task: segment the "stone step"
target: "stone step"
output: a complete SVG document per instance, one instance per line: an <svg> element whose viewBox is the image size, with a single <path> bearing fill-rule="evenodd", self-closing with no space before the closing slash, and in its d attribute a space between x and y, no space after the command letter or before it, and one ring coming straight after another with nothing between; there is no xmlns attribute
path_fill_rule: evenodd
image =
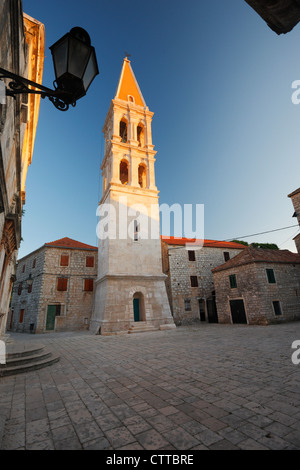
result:
<svg viewBox="0 0 300 470"><path fill-rule="evenodd" d="M49 366L59 361L60 358L58 354L52 354L51 352L50 356L41 360L36 360L36 358L31 362L27 362L26 364L22 364L15 366L2 367L6 365L1 364L0 367L0 377L4 377L6 376L13 375L36 370Z"/></svg>
<svg viewBox="0 0 300 470"><path fill-rule="evenodd" d="M0 365L4 368L17 366L40 361L44 360L48 358L52 355L51 351L46 351L42 349L43 350L38 350L38 354L32 353L34 354L27 354L23 356L18 355L16 356L12 355L8 356L6 360L6 364L4 364Z"/></svg>
<svg viewBox="0 0 300 470"><path fill-rule="evenodd" d="M148 322L136 322L136 324L134 324L129 328L128 333L131 334L136 333L151 332L159 330L152 325L146 323Z"/></svg>
<svg viewBox="0 0 300 470"><path fill-rule="evenodd" d="M40 344L34 344L30 342L13 341L6 344L6 364L0 364L0 377L17 374L39 369L54 364L59 360L59 354L54 354L49 350L45 349L44 345Z"/></svg>

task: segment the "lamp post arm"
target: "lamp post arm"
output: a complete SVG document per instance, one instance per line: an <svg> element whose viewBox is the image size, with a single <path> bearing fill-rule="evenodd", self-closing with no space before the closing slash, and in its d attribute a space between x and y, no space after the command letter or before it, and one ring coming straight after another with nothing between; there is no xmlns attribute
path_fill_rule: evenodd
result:
<svg viewBox="0 0 300 470"><path fill-rule="evenodd" d="M64 111L68 110L70 104L74 107L76 103L72 98L70 94L64 91L57 89L53 90L42 85L15 74L4 69L0 67L0 79L8 78L12 80L8 83L6 91L6 95L14 97L19 94L40 94L42 98L48 97L57 109Z"/></svg>

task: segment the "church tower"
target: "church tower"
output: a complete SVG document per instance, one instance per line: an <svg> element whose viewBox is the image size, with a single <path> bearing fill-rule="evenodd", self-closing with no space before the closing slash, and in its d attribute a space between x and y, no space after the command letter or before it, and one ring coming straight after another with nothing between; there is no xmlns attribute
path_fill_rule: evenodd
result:
<svg viewBox="0 0 300 470"><path fill-rule="evenodd" d="M99 242L98 259L98 276L95 286L94 306L90 326L92 332L100 334L116 334L155 329L175 328L169 305L165 284L165 276L162 271L162 261L159 216L158 191L155 182L155 173L154 168L156 152L152 143L151 123L153 115L148 109L134 74L129 60L125 57L115 96L111 103L103 129L105 141L105 151L102 164L103 192L98 211L99 218L98 231Z"/></svg>

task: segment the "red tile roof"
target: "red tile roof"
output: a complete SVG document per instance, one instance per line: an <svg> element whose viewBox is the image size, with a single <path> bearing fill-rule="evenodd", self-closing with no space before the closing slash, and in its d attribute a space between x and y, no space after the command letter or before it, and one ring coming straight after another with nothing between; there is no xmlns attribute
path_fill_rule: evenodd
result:
<svg viewBox="0 0 300 470"><path fill-rule="evenodd" d="M288 197L291 197L299 193L300 192L300 188L297 189L289 194L288 193Z"/></svg>
<svg viewBox="0 0 300 470"><path fill-rule="evenodd" d="M275 250L259 248L255 248L250 246L244 250L234 257L223 264L213 269L212 272L216 272L247 264L260 262L267 263L294 264L300 264L300 254L293 253L288 250Z"/></svg>
<svg viewBox="0 0 300 470"><path fill-rule="evenodd" d="M46 243L45 246L49 246L63 248L78 249L97 250L98 248L94 246L88 245L72 239L66 237L52 242Z"/></svg>
<svg viewBox="0 0 300 470"><path fill-rule="evenodd" d="M204 239L204 244L203 245L204 247L227 248L242 249L242 250L246 248L245 245L240 244L235 242L220 241L214 240L210 240ZM196 240L184 238L178 238L162 236L161 239L169 245L182 245L182 246L186 244L192 243L196 245L202 245L203 241L203 240Z"/></svg>

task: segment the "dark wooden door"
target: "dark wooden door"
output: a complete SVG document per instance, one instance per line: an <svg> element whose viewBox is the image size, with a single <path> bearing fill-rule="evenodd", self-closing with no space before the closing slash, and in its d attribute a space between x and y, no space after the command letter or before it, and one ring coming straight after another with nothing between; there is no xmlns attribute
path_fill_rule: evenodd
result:
<svg viewBox="0 0 300 470"><path fill-rule="evenodd" d="M212 296L208 298L206 302L207 306L208 322L211 323L218 323L218 317L217 313L216 302L214 293L212 293Z"/></svg>
<svg viewBox="0 0 300 470"><path fill-rule="evenodd" d="M55 324L56 305L48 305L47 310L46 329L47 330L54 330Z"/></svg>
<svg viewBox="0 0 300 470"><path fill-rule="evenodd" d="M136 322L140 321L140 303L139 298L134 298L133 300L134 316L134 321Z"/></svg>
<svg viewBox="0 0 300 470"><path fill-rule="evenodd" d="M199 309L200 321L206 321L205 308L205 303L204 299L199 299Z"/></svg>
<svg viewBox="0 0 300 470"><path fill-rule="evenodd" d="M245 311L244 302L241 298L236 300L230 300L230 304L232 320L233 323L246 324L247 324L247 320Z"/></svg>

